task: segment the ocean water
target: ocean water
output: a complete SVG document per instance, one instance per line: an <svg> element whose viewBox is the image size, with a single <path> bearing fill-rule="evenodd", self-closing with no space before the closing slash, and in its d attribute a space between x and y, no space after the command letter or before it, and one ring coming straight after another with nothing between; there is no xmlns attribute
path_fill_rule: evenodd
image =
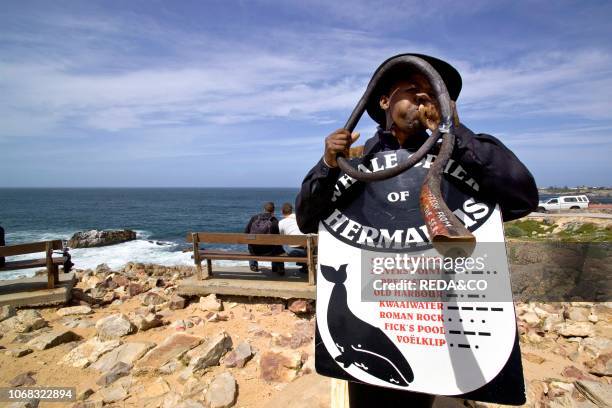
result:
<svg viewBox="0 0 612 408"><path fill-rule="evenodd" d="M69 239L75 232L93 229L131 229L137 232L139 239L121 244L97 248L71 249L72 258L76 268L93 268L99 264L106 263L112 268L119 268L129 261L155 263L165 265L192 265L191 254L181 252L190 245L184 241L188 231L241 232L251 216L260 212L263 204L268 201L274 202L277 208L276 214L280 219L280 208L283 202L294 203L298 188L44 188L26 188L14 189L0 188L0 226L5 228L7 244L12 244L53 239ZM34 269L0 273L0 280L33 275ZM210 248L245 249L242 245L209 245ZM237 261L215 261L221 265L247 265ZM9 258L26 260L30 255Z"/></svg>
<svg viewBox="0 0 612 408"><path fill-rule="evenodd" d="M6 230L6 245L52 239L69 239L75 232L93 229L131 229L137 231L137 240L115 245L97 248L71 249L72 259L76 268L92 268L104 262L112 268L118 268L130 261L154 263L165 265L192 265L191 254L181 252L190 245L185 241L188 231L227 232L242 232L251 216L262 211L263 204L269 200L276 204L276 215L280 220L280 207L285 202L294 203L298 190L290 188L58 188L14 189L0 188L0 225ZM34 269L0 273L0 279L12 279L19 276L32 276ZM210 248L247 249L242 245L214 246ZM218 261L222 265L241 265L246 263L230 261ZM20 256L9 259L25 259L32 256Z"/></svg>

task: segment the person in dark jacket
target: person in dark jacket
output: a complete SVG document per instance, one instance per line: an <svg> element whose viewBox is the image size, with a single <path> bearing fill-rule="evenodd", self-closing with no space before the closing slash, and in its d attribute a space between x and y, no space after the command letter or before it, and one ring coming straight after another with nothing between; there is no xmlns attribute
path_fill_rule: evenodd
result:
<svg viewBox="0 0 612 408"><path fill-rule="evenodd" d="M263 205L264 212L253 216L245 228L244 232L250 234L279 234L278 220L274 215L275 207L273 202L268 202ZM274 245L248 245L249 253L255 255L279 255L284 253L282 246ZM272 262L272 271L282 275L284 274L284 263L280 262ZM258 271L258 261L249 261L250 269L253 271Z"/></svg>
<svg viewBox="0 0 612 408"><path fill-rule="evenodd" d="M5 246L5 233L4 229L0 226L0 246ZM4 266L5 264L5 258L0 256L0 267Z"/></svg>
<svg viewBox="0 0 612 408"><path fill-rule="evenodd" d="M532 175L515 155L495 137L482 133L475 133L459 122L454 102L458 98L462 84L460 75L450 64L429 56L409 54L419 56L428 62L438 71L445 83L453 102L456 140L452 157L478 184L477 198L499 204L504 222L519 218L536 209L538 201L538 192ZM379 125L377 133L364 144L363 155L384 151L402 149L416 150L428 138L427 129L435 130L439 116L431 87L425 77L409 70L407 66L399 69L390 71L379 82L367 104L367 112ZM349 158L349 149L360 135L340 129L326 137L324 155L305 177L296 201L296 218L300 230L305 233L317 233L319 221L328 217L334 209L331 201L336 183L341 174L335 158L340 153ZM418 393L387 389L349 381L349 391L351 407L384 407L397 406L430 407L433 403L433 396Z"/></svg>
<svg viewBox="0 0 612 408"><path fill-rule="evenodd" d="M476 180L479 186L476 198L486 201L499 203L503 220L508 221L522 217L536 209L538 201L538 192L533 176L521 161L497 138L483 133L476 134L459 122L455 107L455 147L451 158ZM415 150L428 138L427 129L434 130L437 126L437 110L428 81L420 74L411 74L406 69L391 71L381 80L367 106L368 113L379 125L377 133L364 144L363 155L402 148ZM296 216L299 229L305 233L317 233L319 221L327 217L333 210L331 200L336 182L341 174L336 162L337 153L349 155L349 147L360 135L350 133L344 129L338 129L325 139L324 155L305 177L296 201ZM424 58L440 73L454 103L461 89L461 76L450 64L432 57L412 54Z"/></svg>

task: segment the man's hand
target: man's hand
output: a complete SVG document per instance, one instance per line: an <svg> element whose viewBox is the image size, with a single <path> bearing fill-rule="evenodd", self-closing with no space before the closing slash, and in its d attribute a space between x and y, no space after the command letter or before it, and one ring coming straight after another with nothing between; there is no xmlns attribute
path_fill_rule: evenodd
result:
<svg viewBox="0 0 612 408"><path fill-rule="evenodd" d="M425 95L422 101L418 108L418 116L419 120L424 127L433 131L439 126L440 118L437 107L429 98L427 94L422 94ZM456 107L455 101L451 101L451 108L453 112L453 121L455 126L459 126L459 119Z"/></svg>
<svg viewBox="0 0 612 408"><path fill-rule="evenodd" d="M327 137L325 140L325 144L324 161L331 167L337 167L336 155L342 154L346 157L349 157L349 149L352 143L353 143L359 138L360 134L357 132L351 133L345 129L338 129Z"/></svg>
<svg viewBox="0 0 612 408"><path fill-rule="evenodd" d="M440 116L436 105L426 93L417 94L418 108L418 119L421 124L427 129L434 131L438 127L440 120Z"/></svg>

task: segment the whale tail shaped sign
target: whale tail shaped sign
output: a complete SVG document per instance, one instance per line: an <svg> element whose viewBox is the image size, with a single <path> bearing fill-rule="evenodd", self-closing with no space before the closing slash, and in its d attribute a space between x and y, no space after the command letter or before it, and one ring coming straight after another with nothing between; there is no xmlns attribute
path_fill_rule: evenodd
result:
<svg viewBox="0 0 612 408"><path fill-rule="evenodd" d="M501 217L497 205L476 200L478 186L469 176L448 166L442 190L450 209L476 237L477 245L465 251L440 251L432 247L419 209L418 194L428 166L436 157L427 157L418 165L394 178L379 182L363 184L345 176L340 178L333 198L334 210L319 226L319 240L317 296L316 368L319 374L395 389L509 404L521 404L525 402L523 379ZM407 151L399 150L374 154L356 165L364 171L382 167L380 163L397 163ZM461 180L451 180L453 174L461 174Z"/></svg>

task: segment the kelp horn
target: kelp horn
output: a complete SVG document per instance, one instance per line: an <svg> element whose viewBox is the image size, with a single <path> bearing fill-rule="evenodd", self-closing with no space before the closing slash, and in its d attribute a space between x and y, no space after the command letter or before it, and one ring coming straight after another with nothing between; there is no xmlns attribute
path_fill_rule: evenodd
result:
<svg viewBox="0 0 612 408"><path fill-rule="evenodd" d="M406 66L412 72L419 72L429 81L438 104L441 119L437 129L428 138L418 150L406 160L394 167L375 172L362 172L352 167L348 160L338 154L337 162L340 169L349 176L357 180L365 182L380 181L393 177L409 169L422 160L425 155L432 149L438 140L443 139L438 155L425 178L420 192L420 208L432 243L475 242L475 238L471 233L449 209L441 194L441 177L453 150L455 142L455 137L453 133L453 112L450 97L445 83L438 72L428 62L421 58L413 55L403 55L389 60L376 71L363 95L354 109L344 127L347 131L352 132L363 114L378 82L391 70L396 69L401 65Z"/></svg>

